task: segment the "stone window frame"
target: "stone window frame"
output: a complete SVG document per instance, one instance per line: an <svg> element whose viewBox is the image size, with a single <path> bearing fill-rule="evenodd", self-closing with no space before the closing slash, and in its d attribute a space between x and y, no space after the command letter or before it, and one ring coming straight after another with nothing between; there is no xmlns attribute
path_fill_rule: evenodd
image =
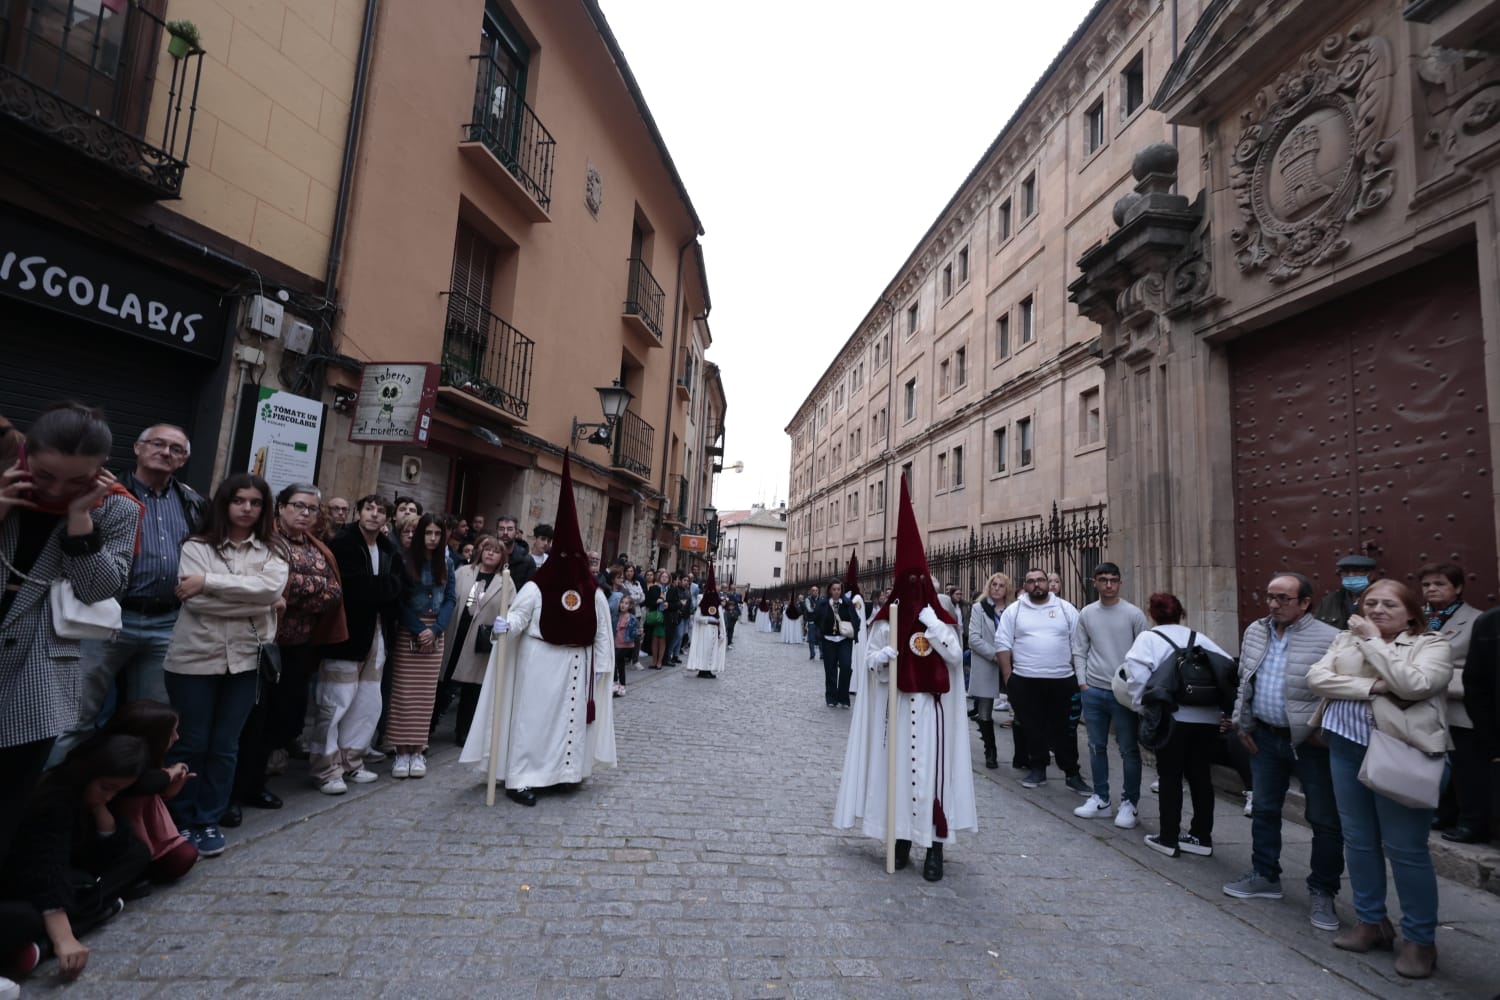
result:
<svg viewBox="0 0 1500 1000"><path fill-rule="evenodd" d="M1106 88L1102 85L1094 94L1094 99L1084 106L1082 114L1083 118L1081 132L1083 147L1079 168L1080 172L1089 165L1109 146L1112 136L1106 114L1107 96ZM1091 147L1090 143L1094 141L1094 129L1097 124L1097 143Z"/></svg>
<svg viewBox="0 0 1500 1000"><path fill-rule="evenodd" d="M1000 421L998 425L989 427L991 454L988 477L992 480L1007 478L1012 474L1014 468L1009 453L1011 438L1009 421Z"/></svg>
<svg viewBox="0 0 1500 1000"><path fill-rule="evenodd" d="M1036 469L1038 451L1036 439L1036 414L1034 409L1016 417L1013 422L1016 431L1014 435L1015 461L1014 474L1018 474ZM1024 437L1023 427L1030 432L1031 443L1029 461L1023 460Z"/></svg>
<svg viewBox="0 0 1500 1000"><path fill-rule="evenodd" d="M1104 449L1107 435L1102 384L1096 384L1082 389L1078 393L1078 433L1074 452L1076 456ZM1098 437L1092 441L1086 439L1088 397L1095 396L1098 413Z"/></svg>
<svg viewBox="0 0 1500 1000"><path fill-rule="evenodd" d="M1119 134L1144 112L1151 102L1151 94L1148 86L1149 78L1147 56L1148 48L1143 44L1120 70L1116 77L1119 84L1119 122L1114 134ZM1128 75L1137 62L1140 66L1141 82L1141 101L1134 109L1125 107L1129 97Z"/></svg>

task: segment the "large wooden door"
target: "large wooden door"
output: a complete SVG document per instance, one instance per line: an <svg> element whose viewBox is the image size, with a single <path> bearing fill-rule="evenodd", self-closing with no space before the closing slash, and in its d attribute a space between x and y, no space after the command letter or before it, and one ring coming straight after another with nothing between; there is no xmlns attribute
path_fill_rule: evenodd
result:
<svg viewBox="0 0 1500 1000"><path fill-rule="evenodd" d="M1321 594L1337 584L1334 562L1342 555L1365 552L1378 560L1383 574L1416 585L1416 568L1430 561L1455 561L1467 571L1466 600L1482 608L1499 603L1487 405L1477 266L1470 246L1235 341L1230 350L1233 417L1239 609L1242 624L1264 615L1263 587L1279 569L1298 570L1313 578Z"/></svg>

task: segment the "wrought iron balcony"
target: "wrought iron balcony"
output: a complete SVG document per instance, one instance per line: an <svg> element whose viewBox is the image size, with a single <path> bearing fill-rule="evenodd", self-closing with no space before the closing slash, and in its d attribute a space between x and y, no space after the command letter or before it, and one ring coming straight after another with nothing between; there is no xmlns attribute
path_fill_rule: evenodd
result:
<svg viewBox="0 0 1500 1000"><path fill-rule="evenodd" d="M0 123L46 144L71 150L152 199L180 197L193 126L203 53L199 48L171 58L165 99L157 103L161 126L147 130L160 53L166 38L165 23L137 0L33 0L0 5Z"/></svg>
<svg viewBox="0 0 1500 1000"><path fill-rule="evenodd" d="M654 340L659 347L662 339L662 321L664 306L664 292L641 258L630 258L627 296L624 306L624 314L627 321L639 324Z"/></svg>
<svg viewBox="0 0 1500 1000"><path fill-rule="evenodd" d="M533 111L516 91L510 78L493 55L482 53L471 57L477 66L474 100L471 119L464 127L467 141L481 144L494 155L544 213L550 210L550 190L555 158L555 141Z"/></svg>
<svg viewBox="0 0 1500 1000"><path fill-rule="evenodd" d="M449 291L442 357L441 384L454 387L523 421L527 418L534 343L508 323L486 310L480 302L459 292Z"/></svg>
<svg viewBox="0 0 1500 1000"><path fill-rule="evenodd" d="M621 416L612 430L613 444L612 452L613 466L625 470L645 479L650 477L654 432L654 428L628 408Z"/></svg>

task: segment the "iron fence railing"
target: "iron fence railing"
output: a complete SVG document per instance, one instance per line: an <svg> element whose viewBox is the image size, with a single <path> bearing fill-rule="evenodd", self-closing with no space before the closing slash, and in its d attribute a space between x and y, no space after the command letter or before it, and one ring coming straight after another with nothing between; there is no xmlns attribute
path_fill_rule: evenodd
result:
<svg viewBox="0 0 1500 1000"><path fill-rule="evenodd" d="M493 55L482 53L470 57L477 65L474 101L471 120L464 127L467 141L483 143L516 178L543 210L550 209L550 188L554 164L556 143L535 113L516 91L510 78Z"/></svg>
<svg viewBox="0 0 1500 1000"><path fill-rule="evenodd" d="M535 343L509 324L484 308L482 303L459 292L449 291L442 357L442 384L458 388L522 420L526 419L529 407L529 388Z"/></svg>
<svg viewBox="0 0 1500 1000"><path fill-rule="evenodd" d="M930 571L943 585L956 584L965 599L974 599L994 572L1005 572L1012 580L1011 595L1014 599L1027 568L1039 568L1062 575L1062 596L1080 607L1096 598L1091 575L1096 565L1106 558L1109 533L1106 507L1102 504L1062 513L1054 502L1050 516L1031 520L983 534L971 531L967 540L927 548ZM891 584L893 569L890 559L877 558L860 566L859 585L870 600ZM846 551L837 572L821 576L809 575L804 567L789 567L789 572L801 570L803 578L760 593L775 601L814 586L824 587L833 578L843 579Z"/></svg>
<svg viewBox="0 0 1500 1000"><path fill-rule="evenodd" d="M641 258L629 258L629 280L624 310L626 314L638 316L652 332L659 342L662 338L662 327L664 303L664 292Z"/></svg>
<svg viewBox="0 0 1500 1000"><path fill-rule="evenodd" d="M627 409L617 421L613 430L613 465L646 478L650 477L654 428L635 413Z"/></svg>
<svg viewBox="0 0 1500 1000"><path fill-rule="evenodd" d="M160 129L147 132L160 52L168 37L165 22L137 0L114 0L86 4L70 0L36 0L8 6L19 17L0 19L0 120L14 123L46 141L73 150L155 198L179 198L191 142L204 51L174 39Z"/></svg>

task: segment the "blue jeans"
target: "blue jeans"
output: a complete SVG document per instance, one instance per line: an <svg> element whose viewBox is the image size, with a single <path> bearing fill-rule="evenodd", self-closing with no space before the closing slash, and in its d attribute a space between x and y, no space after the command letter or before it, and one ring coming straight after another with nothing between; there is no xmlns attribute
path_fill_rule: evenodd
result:
<svg viewBox="0 0 1500 1000"><path fill-rule="evenodd" d="M809 615L806 627L806 637L809 648L809 659L811 659L816 655L821 656L822 648L821 640L822 636L821 632L813 622Z"/></svg>
<svg viewBox="0 0 1500 1000"><path fill-rule="evenodd" d="M674 625L670 636L668 658L674 659L679 657L683 641L687 634L691 622L685 618L680 620Z"/></svg>
<svg viewBox="0 0 1500 1000"><path fill-rule="evenodd" d="M258 676L254 670L234 674L194 675L167 673L165 678L172 705L179 713L179 740L168 752L169 763L185 762L196 775L167 806L180 828L216 824L229 803L235 776L240 734L255 702Z"/></svg>
<svg viewBox="0 0 1500 1000"><path fill-rule="evenodd" d="M1091 775L1094 793L1104 802L1110 802L1108 740L1112 724L1123 764L1122 794L1125 800L1139 805L1142 767L1138 741L1139 718L1134 711L1122 705L1108 688L1087 687L1081 694L1083 720L1085 724L1090 757Z"/></svg>
<svg viewBox="0 0 1500 1000"><path fill-rule="evenodd" d="M1296 775L1305 797L1304 815L1313 832L1309 875L1306 882L1309 890L1337 894L1344 869L1344 845L1327 748L1304 743L1294 747L1288 730L1258 725L1251 733L1258 750L1249 756L1253 790L1252 811L1252 865L1258 875L1279 882L1282 869L1280 865L1282 812L1291 778Z"/></svg>
<svg viewBox="0 0 1500 1000"><path fill-rule="evenodd" d="M1330 732L1330 769L1342 829L1351 893L1358 920L1374 924L1386 918L1386 860L1390 865L1402 911L1401 936L1414 944L1433 944L1438 913L1438 885L1428 846L1433 809L1412 809L1377 793L1360 783L1357 776L1367 748Z"/></svg>
<svg viewBox="0 0 1500 1000"><path fill-rule="evenodd" d="M84 640L80 648L79 712L77 721L55 744L48 767L55 767L75 747L95 731L101 711L106 704L120 674L126 673L127 701L148 700L167 703L168 697L163 677L163 665L177 616L176 612L159 615L143 615L124 610L121 629L112 640Z"/></svg>

